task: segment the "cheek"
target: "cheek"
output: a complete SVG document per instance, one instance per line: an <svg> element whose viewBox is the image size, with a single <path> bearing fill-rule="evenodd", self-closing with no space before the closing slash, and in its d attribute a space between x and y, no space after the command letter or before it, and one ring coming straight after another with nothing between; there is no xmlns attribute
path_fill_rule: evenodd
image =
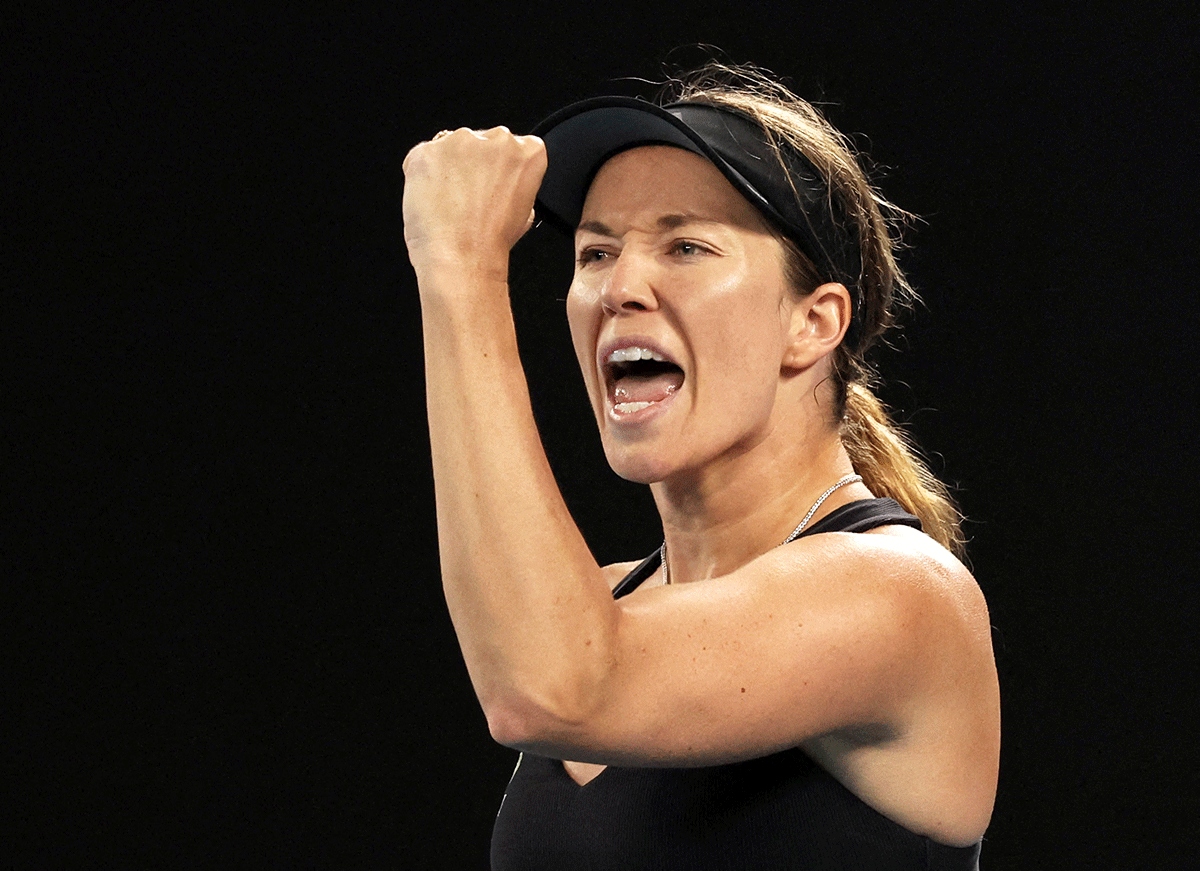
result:
<svg viewBox="0 0 1200 871"><path fill-rule="evenodd" d="M707 337L708 351L717 354L727 368L738 372L738 378L754 373L757 378L770 378L780 370L788 334L788 315L780 301L778 283L740 274L716 285L710 285L701 305L693 310L692 323L703 324L702 333Z"/></svg>
<svg viewBox="0 0 1200 871"><path fill-rule="evenodd" d="M567 319L573 345L578 360L586 380L590 380L592 367L591 363L594 352L599 321L597 316L598 308L596 302L599 295L574 281L567 295L566 306Z"/></svg>

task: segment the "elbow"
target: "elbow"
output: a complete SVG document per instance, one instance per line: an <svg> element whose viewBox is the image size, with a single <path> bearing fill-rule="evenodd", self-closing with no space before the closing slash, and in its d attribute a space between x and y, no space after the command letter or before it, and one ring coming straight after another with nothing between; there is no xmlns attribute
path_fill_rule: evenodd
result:
<svg viewBox="0 0 1200 871"><path fill-rule="evenodd" d="M538 698L524 694L511 693L483 702L483 709L491 736L497 743L519 751L546 752L575 745L584 740L589 724L595 722L596 713L591 705L578 704L578 699L559 699Z"/></svg>
<svg viewBox="0 0 1200 871"><path fill-rule="evenodd" d="M535 732L528 717L522 714L517 705L492 703L484 705L484 711L490 735L497 743L515 750L523 750L528 747L529 739Z"/></svg>
<svg viewBox="0 0 1200 871"><path fill-rule="evenodd" d="M564 657L536 657L532 665L492 673L486 684L476 681L476 690L493 739L507 747L537 753L555 752L587 744L613 702L617 660L610 654L613 645L588 641Z"/></svg>

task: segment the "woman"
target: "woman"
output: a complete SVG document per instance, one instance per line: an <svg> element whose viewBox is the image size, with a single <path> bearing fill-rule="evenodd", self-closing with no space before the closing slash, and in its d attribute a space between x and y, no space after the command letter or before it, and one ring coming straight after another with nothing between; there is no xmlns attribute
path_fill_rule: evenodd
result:
<svg viewBox="0 0 1200 871"><path fill-rule="evenodd" d="M986 607L975 581L957 559L957 517L943 490L894 433L869 389L865 354L909 291L895 264L884 209L844 141L811 107L759 74L698 74L666 108L615 97L578 104L551 117L534 136L461 129L420 144L405 159L404 234L420 286L443 583L469 673L495 739L523 752L495 825L493 868L973 868L994 801L999 741L998 695ZM509 250L533 221L535 196L544 215L575 232L577 264L567 303L571 332L609 463L624 478L649 484L662 519L664 546L640 565L598 566L561 500L538 438L517 353L506 283Z"/></svg>

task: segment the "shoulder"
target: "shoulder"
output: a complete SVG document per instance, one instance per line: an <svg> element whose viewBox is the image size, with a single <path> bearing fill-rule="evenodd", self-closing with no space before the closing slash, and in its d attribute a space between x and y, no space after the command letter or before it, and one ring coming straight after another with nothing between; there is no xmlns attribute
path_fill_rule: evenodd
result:
<svg viewBox="0 0 1200 871"><path fill-rule="evenodd" d="M899 586L899 593L926 607L935 606L944 617L960 625L963 629L981 632L987 644L990 661L990 622L983 593L974 577L965 565L944 547L922 532L905 526L887 526L856 536L865 560L887 571Z"/></svg>
<svg viewBox="0 0 1200 871"><path fill-rule="evenodd" d="M892 525L861 533L830 532L801 539L780 550L781 568L794 577L829 588L831 581L841 580L849 586L846 592L891 598L897 601L929 606L939 603L963 618L976 618L987 609L981 591L971 572L956 557L927 535L911 527Z"/></svg>
<svg viewBox="0 0 1200 871"><path fill-rule="evenodd" d="M804 538L775 551L757 577L767 579L770 598L777 604L789 599L797 607L821 617L831 631L841 634L842 643L870 657L870 651L892 663L914 693L936 692L959 683L965 669L990 684L994 676L990 621L983 594L969 570L944 548L920 531L902 526L887 526L865 533L825 533Z"/></svg>

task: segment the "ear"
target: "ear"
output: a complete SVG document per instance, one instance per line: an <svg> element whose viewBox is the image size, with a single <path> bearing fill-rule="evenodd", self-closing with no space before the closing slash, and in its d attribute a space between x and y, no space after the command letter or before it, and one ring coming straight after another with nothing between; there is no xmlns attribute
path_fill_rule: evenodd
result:
<svg viewBox="0 0 1200 871"><path fill-rule="evenodd" d="M805 369L832 352L840 343L850 323L853 307L849 290L842 283L827 283L817 287L812 293L796 302L791 317L790 339L786 348L782 364L785 368Z"/></svg>

